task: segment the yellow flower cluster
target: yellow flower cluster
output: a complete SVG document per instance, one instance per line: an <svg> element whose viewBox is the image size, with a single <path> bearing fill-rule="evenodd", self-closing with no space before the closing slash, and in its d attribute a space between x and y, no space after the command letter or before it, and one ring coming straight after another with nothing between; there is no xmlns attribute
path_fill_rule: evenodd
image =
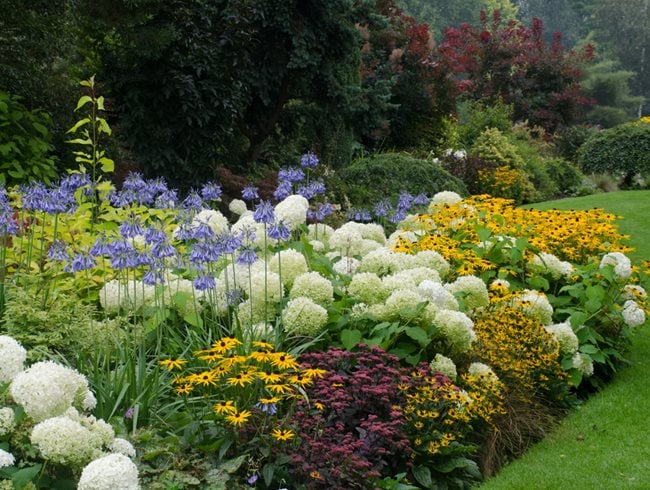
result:
<svg viewBox="0 0 650 490"><path fill-rule="evenodd" d="M466 392L446 379L414 373L414 383L401 386L405 393L406 402L403 411L407 424L407 431L411 436L416 453L431 455L446 454L450 445L454 440L458 445L471 429L471 423L479 418L489 422L494 414L501 413L501 387L499 382L481 384L478 379L468 377L470 392Z"/></svg>
<svg viewBox="0 0 650 490"><path fill-rule="evenodd" d="M505 414L504 401L505 385L500 381L487 374L472 375L467 373L460 376L460 382L467 390L468 396L473 400L468 409L473 418L481 419L489 425L494 427L494 417L497 415Z"/></svg>
<svg viewBox="0 0 650 490"><path fill-rule="evenodd" d="M483 258L477 249L471 246L486 246L479 237L478 230L490 230L492 238L497 237L504 239L526 237L529 243L541 251L553 254L561 260L584 263L591 257L604 253L617 251L625 253L632 250L622 243L627 237L618 233L615 223L616 216L597 209L582 211L537 210L516 208L511 200L496 198L486 195L477 195L452 205L438 206L434 213L415 217L405 229L417 229L424 232L417 242L400 240L394 250L412 253L424 250L435 250L453 265L459 275L476 274L494 267L493 263Z"/></svg>
<svg viewBox="0 0 650 490"><path fill-rule="evenodd" d="M501 166L493 170L480 169L478 173L478 180L482 188L485 192L498 197L520 200L532 190L530 182L526 176L519 170L506 166Z"/></svg>
<svg viewBox="0 0 650 490"><path fill-rule="evenodd" d="M300 396L300 388L310 385L315 377L322 377L326 371L318 369L302 369L296 358L285 352L275 351L272 344L265 342L253 342L250 351L246 352L241 342L235 338L226 337L218 340L210 348L194 352L194 357L199 361L196 366L173 379L176 393L180 395L198 394L210 401L213 412L233 427L241 427L257 414L275 414L282 403ZM293 430L276 427L269 434L277 440L290 440L294 435ZM160 361L160 365L169 369L182 369L189 361L182 359L168 359Z"/></svg>
<svg viewBox="0 0 650 490"><path fill-rule="evenodd" d="M472 355L493 368L503 382L511 388L521 389L526 392L552 392L555 385L566 380L567 374L561 367L559 344L552 335L538 322L529 318L519 309L508 305L511 298L507 295L494 301L490 307L476 317L474 327L477 339L472 348Z"/></svg>

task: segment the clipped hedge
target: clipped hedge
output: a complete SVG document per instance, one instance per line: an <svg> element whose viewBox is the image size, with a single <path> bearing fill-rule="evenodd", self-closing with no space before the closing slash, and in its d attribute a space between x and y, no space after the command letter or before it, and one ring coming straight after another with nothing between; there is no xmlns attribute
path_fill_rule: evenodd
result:
<svg viewBox="0 0 650 490"><path fill-rule="evenodd" d="M578 161L583 171L587 173L599 173L620 174L624 176L626 186L631 185L633 177L640 173L646 173L650 171L650 124L643 122L634 122L620 125L610 129L602 131L591 136L578 151Z"/></svg>
<svg viewBox="0 0 650 490"><path fill-rule="evenodd" d="M413 194L424 193L430 196L441 191L452 191L466 197L469 193L465 185L459 178L455 177L445 170L438 164L429 161L416 158L406 154L394 153L384 153L358 159L341 171L339 175L345 186L347 198L353 206L373 204L384 198L396 198L401 191L408 191Z"/></svg>

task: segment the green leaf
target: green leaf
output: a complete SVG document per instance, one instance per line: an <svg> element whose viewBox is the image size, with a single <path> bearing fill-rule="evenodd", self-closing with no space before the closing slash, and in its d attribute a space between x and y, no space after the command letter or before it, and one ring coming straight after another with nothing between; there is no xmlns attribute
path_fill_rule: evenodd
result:
<svg viewBox="0 0 650 490"><path fill-rule="evenodd" d="M595 300L602 301L604 298L606 293L604 288L600 284L595 286L588 286L585 291L587 298L591 300Z"/></svg>
<svg viewBox="0 0 650 490"><path fill-rule="evenodd" d="M580 347L580 352L587 354L594 354L600 351L598 348L592 344L585 344Z"/></svg>
<svg viewBox="0 0 650 490"><path fill-rule="evenodd" d="M98 110L102 110L103 111L105 110L104 101L104 96L99 96L97 99L97 106Z"/></svg>
<svg viewBox="0 0 650 490"><path fill-rule="evenodd" d="M89 146L87 145L92 145L92 141L89 139L76 138L74 139L65 141L68 143L73 144L79 144Z"/></svg>
<svg viewBox="0 0 650 490"><path fill-rule="evenodd" d="M89 118L84 118L75 123L73 127L69 129L66 133L72 133L76 132L79 128L91 122Z"/></svg>
<svg viewBox="0 0 650 490"><path fill-rule="evenodd" d="M184 321L193 326L198 328L202 328L203 326L203 320L199 313L196 311L191 311L193 312L188 313L183 316Z"/></svg>
<svg viewBox="0 0 650 490"><path fill-rule="evenodd" d="M39 473L42 467L41 463L31 467L23 468L15 472L11 477L13 483L15 488L21 488L25 486L35 478Z"/></svg>
<svg viewBox="0 0 650 490"><path fill-rule="evenodd" d="M247 454L243 454L239 456L230 460L224 462L219 465L219 468L226 472L231 474L237 471L241 466L247 458Z"/></svg>
<svg viewBox="0 0 650 490"><path fill-rule="evenodd" d="M92 103L92 99L90 96L84 95L86 96L82 96L78 101L75 111L77 111L89 102Z"/></svg>
<svg viewBox="0 0 650 490"><path fill-rule="evenodd" d="M534 277L533 277L528 280L528 284L531 288L539 290L547 291L550 287L549 283L547 279L541 276L536 276Z"/></svg>
<svg viewBox="0 0 650 490"><path fill-rule="evenodd" d="M362 337L362 333L358 330L354 329L344 329L341 333L341 343L347 350L351 350L358 344Z"/></svg>
<svg viewBox="0 0 650 490"><path fill-rule="evenodd" d="M112 173L114 170L114 161L111 159L103 157L98 162L99 164L100 162L102 171L106 173Z"/></svg>
<svg viewBox="0 0 650 490"><path fill-rule="evenodd" d="M98 118L97 121L99 125L99 132L101 132L110 136L112 133L112 131L106 120L102 118Z"/></svg>
<svg viewBox="0 0 650 490"><path fill-rule="evenodd" d="M412 469L413 475L417 482L425 488L430 488L433 483L431 475L431 472L428 467L424 466L418 466Z"/></svg>
<svg viewBox="0 0 650 490"><path fill-rule="evenodd" d="M272 483L275 468L273 464L265 464L262 470L262 476L267 487L270 487Z"/></svg>
<svg viewBox="0 0 650 490"><path fill-rule="evenodd" d="M405 330L406 335L419 343L421 347L425 347L429 344L431 340L426 332L420 327L407 327Z"/></svg>

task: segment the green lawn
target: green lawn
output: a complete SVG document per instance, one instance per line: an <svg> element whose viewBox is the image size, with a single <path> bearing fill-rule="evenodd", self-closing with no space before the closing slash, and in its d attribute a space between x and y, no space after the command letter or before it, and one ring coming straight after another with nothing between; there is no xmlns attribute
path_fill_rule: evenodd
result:
<svg viewBox="0 0 650 490"><path fill-rule="evenodd" d="M557 429L543 441L532 448L518 460L503 468L501 472L481 486L483 490L506 489L591 489L650 488L650 325L650 321L636 330L628 357L632 365L621 370L613 382L564 419ZM631 236L630 243L637 251L628 255L636 262L650 259L650 191L625 191L543 203L533 206L540 209L586 209L597 207L624 217L618 222L620 231Z"/></svg>

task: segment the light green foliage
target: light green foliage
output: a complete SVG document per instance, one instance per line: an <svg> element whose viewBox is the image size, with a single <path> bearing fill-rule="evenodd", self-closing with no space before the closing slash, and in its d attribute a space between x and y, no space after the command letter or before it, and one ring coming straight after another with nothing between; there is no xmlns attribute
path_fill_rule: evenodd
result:
<svg viewBox="0 0 650 490"><path fill-rule="evenodd" d="M444 190L453 191L463 195L467 195L467 190L461 180L451 175L439 165L404 154L394 153L383 153L357 160L340 172L340 177L345 183L347 187L347 195L350 201L354 205L368 206L374 204L387 197L396 198L401 191L407 190L413 194L423 192L430 196Z"/></svg>
<svg viewBox="0 0 650 490"><path fill-rule="evenodd" d="M650 172L650 123L636 122L621 125L595 134L588 139L578 152L578 157L582 170L587 173L607 173L624 176L624 184L628 187L632 185L633 178L636 174Z"/></svg>
<svg viewBox="0 0 650 490"><path fill-rule="evenodd" d="M498 128L488 128L481 133L474 143L469 153L501 166L504 165L514 169L525 169L525 164L524 160L517 149L503 133Z"/></svg>
<svg viewBox="0 0 650 490"><path fill-rule="evenodd" d="M0 90L0 183L8 187L18 184L28 183L33 180L49 182L56 177L55 159L52 155L53 148L50 135L51 120L45 112L37 110L30 111L22 105L19 98Z"/></svg>
<svg viewBox="0 0 650 490"><path fill-rule="evenodd" d="M458 108L459 117L458 121L460 137L463 144L468 148L472 146L480 135L488 128L495 128L504 133L510 132L512 124L513 105L505 104L500 98L495 101L491 102L480 100L476 101L468 100L459 103Z"/></svg>
<svg viewBox="0 0 650 490"><path fill-rule="evenodd" d="M89 94L81 97L78 101L75 112L85 109L84 117L75 123L67 132L76 137L68 141L69 143L83 146L81 150L74 151L75 161L80 164L80 171L90 172L93 182L98 182L100 178L99 170L105 173L112 173L114 169L114 161L105 156L105 150L101 149L100 142L102 135L110 136L112 132L105 118L99 116L100 112L105 112L104 97L96 95L94 76L89 79L80 82L80 86L88 88Z"/></svg>
<svg viewBox="0 0 650 490"><path fill-rule="evenodd" d="M6 300L4 316L4 324L1 329L3 333L14 338L30 351L32 358L41 359L55 352L68 356L75 354L80 350L87 351L106 348L111 341L111 337L119 333L114 325L93 320L94 307L81 303L75 295L58 290L53 292L46 305L42 304L43 294L23 286L19 287L9 287L6 292Z"/></svg>

